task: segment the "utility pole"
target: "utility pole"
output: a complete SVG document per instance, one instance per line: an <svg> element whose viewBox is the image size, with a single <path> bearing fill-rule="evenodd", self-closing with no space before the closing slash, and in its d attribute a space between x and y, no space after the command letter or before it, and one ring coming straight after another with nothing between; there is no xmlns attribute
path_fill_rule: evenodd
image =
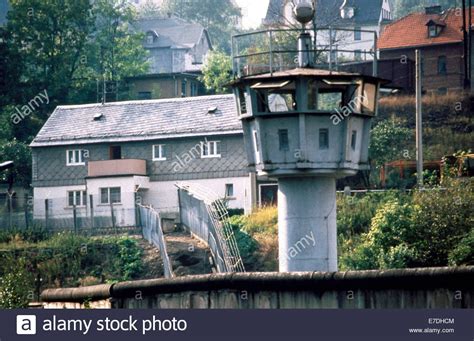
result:
<svg viewBox="0 0 474 341"><path fill-rule="evenodd" d="M467 32L468 36L468 72L467 76L468 80L468 87L469 91L471 89L472 75L472 39L471 35L472 19L472 0L469 0L468 3L469 6L468 11L468 28Z"/></svg>
<svg viewBox="0 0 474 341"><path fill-rule="evenodd" d="M468 0L462 0L462 15L463 29L462 27L463 33L463 51L464 57L463 55L464 65L464 82L463 86L465 90L469 88L469 84L470 82L468 74L469 72L470 66L469 68L470 63L468 59L470 58L470 50L468 53L469 43L468 32L467 28L466 5L466 1ZM470 14L471 10L469 7L469 12ZM469 36L470 34L470 26L469 28Z"/></svg>
<svg viewBox="0 0 474 341"><path fill-rule="evenodd" d="M416 49L416 150L417 172L417 183L419 187L423 187L423 151L422 128L422 89L421 56L421 51Z"/></svg>

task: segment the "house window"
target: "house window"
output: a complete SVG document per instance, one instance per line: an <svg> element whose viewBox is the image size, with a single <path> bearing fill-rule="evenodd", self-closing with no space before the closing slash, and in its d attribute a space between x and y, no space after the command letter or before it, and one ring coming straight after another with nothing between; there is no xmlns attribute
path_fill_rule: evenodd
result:
<svg viewBox="0 0 474 341"><path fill-rule="evenodd" d="M153 161L164 161L166 160L165 153L165 145L154 145L153 148Z"/></svg>
<svg viewBox="0 0 474 341"><path fill-rule="evenodd" d="M278 131L279 137L279 147L280 151L288 151L289 149L289 142L288 131L287 129L283 129Z"/></svg>
<svg viewBox="0 0 474 341"><path fill-rule="evenodd" d="M121 188L119 187L112 187L110 188L101 188L100 191L100 200L101 204L116 204L121 203Z"/></svg>
<svg viewBox="0 0 474 341"><path fill-rule="evenodd" d="M121 146L110 146L109 151L109 159L112 160L118 160L122 158L121 150Z"/></svg>
<svg viewBox="0 0 474 341"><path fill-rule="evenodd" d="M75 150L67 150L67 166L74 166L81 165L85 165L84 158L84 151L79 149Z"/></svg>
<svg viewBox="0 0 474 341"><path fill-rule="evenodd" d="M429 37L432 38L437 37L437 29L435 25L430 25L428 29L429 29Z"/></svg>
<svg viewBox="0 0 474 341"><path fill-rule="evenodd" d="M183 79L181 83L181 95L182 97L186 97L187 93L187 80L185 79Z"/></svg>
<svg viewBox="0 0 474 341"><path fill-rule="evenodd" d="M447 60L446 56L439 56L438 59L438 74L441 75L446 75L447 73Z"/></svg>
<svg viewBox="0 0 474 341"><path fill-rule="evenodd" d="M323 150L329 148L329 130L327 129L320 129L319 132L319 149Z"/></svg>
<svg viewBox="0 0 474 341"><path fill-rule="evenodd" d="M225 187L225 197L228 198L234 197L234 185L232 184L226 184Z"/></svg>
<svg viewBox="0 0 474 341"><path fill-rule="evenodd" d="M153 44L154 42L154 37L153 33L148 33L146 37L146 43L149 44Z"/></svg>
<svg viewBox="0 0 474 341"><path fill-rule="evenodd" d="M354 53L355 60L358 61L362 60L362 51L360 50L355 50Z"/></svg>
<svg viewBox="0 0 474 341"><path fill-rule="evenodd" d="M77 206L81 207L82 206L86 206L87 202L87 196L86 191L69 191L67 192L68 198L68 206L70 207Z"/></svg>
<svg viewBox="0 0 474 341"><path fill-rule="evenodd" d="M192 82L191 85L191 96L193 97L198 95L198 84L196 82Z"/></svg>
<svg viewBox="0 0 474 341"><path fill-rule="evenodd" d="M351 140L351 147L354 152L356 150L357 142L357 131L352 131Z"/></svg>
<svg viewBox="0 0 474 341"><path fill-rule="evenodd" d="M152 99L152 93L148 91L144 91L142 92L138 92L138 99L141 100L147 100Z"/></svg>
<svg viewBox="0 0 474 341"><path fill-rule="evenodd" d="M361 39L362 32L361 31L361 27L355 27L354 32L354 40L356 41L360 41Z"/></svg>
<svg viewBox="0 0 474 341"><path fill-rule="evenodd" d="M201 147L202 145L201 152L201 157L204 158L216 158L221 157L220 153L219 152L219 141L205 141L207 142L202 142Z"/></svg>

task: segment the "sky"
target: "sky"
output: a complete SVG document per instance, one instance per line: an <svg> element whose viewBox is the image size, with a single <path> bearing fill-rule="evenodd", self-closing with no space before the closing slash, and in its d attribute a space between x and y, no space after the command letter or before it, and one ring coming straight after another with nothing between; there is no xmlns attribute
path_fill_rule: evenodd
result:
<svg viewBox="0 0 474 341"><path fill-rule="evenodd" d="M256 28L260 25L262 20L265 16L267 11L269 0L236 0L237 4L242 8L243 20L243 27L246 29L252 28Z"/></svg>

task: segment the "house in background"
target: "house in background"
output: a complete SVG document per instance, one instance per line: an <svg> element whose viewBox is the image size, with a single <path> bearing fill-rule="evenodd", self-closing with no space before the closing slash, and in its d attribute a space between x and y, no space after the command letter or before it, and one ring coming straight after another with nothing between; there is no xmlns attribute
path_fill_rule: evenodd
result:
<svg viewBox="0 0 474 341"><path fill-rule="evenodd" d="M248 213L257 203L257 187L261 193L263 202L275 199L275 186L264 182L258 185L256 176L248 170L241 123L238 118L233 94L190 98L124 102L57 107L31 144L33 159L34 219L45 219L47 209L49 221L56 220L56 226L70 226L74 208L82 224L89 223L92 210L96 226L108 223L112 205L117 223L121 226L135 226L135 207L137 200L146 205L151 205L161 212L178 212L177 182L197 183L208 188L228 200L229 208L243 209Z"/></svg>
<svg viewBox="0 0 474 341"><path fill-rule="evenodd" d="M373 31L378 35L384 25L392 21L393 17L391 5L389 0L316 0L315 26L319 28L327 28L331 27L348 29L348 31L339 31L335 30L332 34L327 30L319 31L316 41L319 48L326 48L331 45L333 51L332 55L327 57L334 63L338 62L339 58L350 59L356 61L374 58L367 52L374 51L374 33L364 31ZM263 24L268 27L292 27L299 28L300 26L293 17L293 1L289 0L270 0L269 6ZM336 50L348 50L352 52L339 52Z"/></svg>
<svg viewBox="0 0 474 341"><path fill-rule="evenodd" d="M441 6L428 7L422 12L412 13L386 26L381 34L378 44L381 61L390 59L399 61L395 67L401 68L409 62L413 63L417 48L422 52L422 65L423 91L430 94L442 94L461 91L464 87L465 70L464 66L463 35L463 19L462 10L453 8L443 11ZM414 70L407 77L411 78L410 82L414 85L415 75ZM470 11L474 16L474 7Z"/></svg>
<svg viewBox="0 0 474 341"><path fill-rule="evenodd" d="M200 24L187 22L171 15L167 17L141 19L136 23L137 29L145 35L143 44L149 55L150 70L148 74L132 77L127 80L132 98L143 100L148 99L157 99L200 96L205 94L205 88L198 78L202 73L202 69L207 55L212 48L208 32Z"/></svg>

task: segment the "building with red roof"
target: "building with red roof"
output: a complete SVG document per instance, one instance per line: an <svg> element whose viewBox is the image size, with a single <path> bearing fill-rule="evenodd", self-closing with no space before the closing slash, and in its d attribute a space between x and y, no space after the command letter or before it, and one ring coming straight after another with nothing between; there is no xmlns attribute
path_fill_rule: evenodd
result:
<svg viewBox="0 0 474 341"><path fill-rule="evenodd" d="M412 13L386 26L381 34L378 44L381 59L399 59L401 65L415 60L415 52L418 48L422 54L423 90L427 93L444 93L460 91L464 88L464 79L472 77L465 75L464 59L463 16L462 9L454 8L442 11L441 6L426 7L424 12ZM414 82L414 72L410 72L403 77L412 77ZM474 6L470 11L474 17ZM473 55L468 52L468 56Z"/></svg>

